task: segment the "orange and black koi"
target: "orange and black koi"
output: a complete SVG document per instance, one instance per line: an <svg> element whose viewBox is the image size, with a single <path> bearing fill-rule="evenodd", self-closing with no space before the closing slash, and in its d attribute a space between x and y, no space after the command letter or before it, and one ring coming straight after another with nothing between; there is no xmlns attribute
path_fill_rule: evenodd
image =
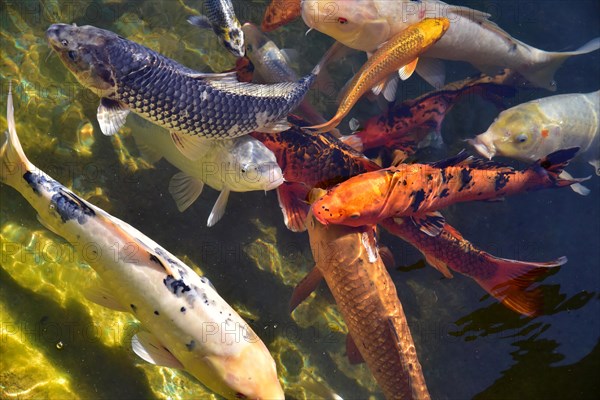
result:
<svg viewBox="0 0 600 400"><path fill-rule="evenodd" d="M425 232L435 237L444 225L443 217L436 211L455 203L468 201L497 199L505 196L544 188L569 186L585 179L563 179L558 176L579 149L572 148L555 152L538 161L525 170L519 171L509 167L468 157L464 152L453 158L432 164L405 164L364 174L351 178L332 189L313 204L314 216L322 223L342 224L352 226L375 224L384 219L396 216L412 216L414 221Z"/></svg>
<svg viewBox="0 0 600 400"><path fill-rule="evenodd" d="M496 257L475 247L454 228L446 223L440 234L434 237L425 234L406 217L383 219L379 224L389 232L414 246L424 255L427 262L448 278L452 277L450 270L461 273L475 280L482 288L509 308L524 315L531 316L539 315L542 311L543 305L542 292L537 288L529 290L538 278L548 274L551 268L560 266L568 262L565 256L549 262L524 262Z"/></svg>
<svg viewBox="0 0 600 400"><path fill-rule="evenodd" d="M521 84L523 77L506 69L502 74L493 77L482 75L451 83L440 90L427 93L415 99L409 100L395 104L382 114L371 118L364 123L364 127L352 135L341 138L345 143L362 152L377 148L383 148L390 152L398 150L401 158L397 161L402 161L416 152L422 143L431 133L441 140L441 125L446 115L458 101L468 96L478 95L492 102L499 108L505 109L504 98L513 97L516 93L515 85Z"/></svg>
<svg viewBox="0 0 600 400"><path fill-rule="evenodd" d="M291 129L275 135L265 133L253 132L251 135L260 141L275 154L278 164L282 169L285 181L277 190L280 205L284 215L286 226L293 231L305 231L304 222L309 206L306 201L308 192L313 188L320 188L327 189L354 176L365 172L379 170L379 166L351 148L329 133L321 135L312 135L303 131L300 127L308 125L301 118L291 115L287 118L292 124Z"/></svg>

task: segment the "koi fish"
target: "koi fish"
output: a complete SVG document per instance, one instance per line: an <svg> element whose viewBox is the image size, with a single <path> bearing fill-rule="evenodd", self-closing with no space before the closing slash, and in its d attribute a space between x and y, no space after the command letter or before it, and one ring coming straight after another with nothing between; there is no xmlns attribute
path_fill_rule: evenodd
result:
<svg viewBox="0 0 600 400"><path fill-rule="evenodd" d="M246 55L252 63L255 69L254 74L254 83L269 83L292 82L298 81L299 77L293 69L288 64L288 55L282 50L253 24L249 23L245 23L242 27L245 34L247 45ZM323 123L325 120L306 99L303 99L296 111L304 115L307 119L316 123Z"/></svg>
<svg viewBox="0 0 600 400"><path fill-rule="evenodd" d="M91 291L88 296L92 300L113 309L132 313L147 330L135 335L132 342L134 352L148 362L169 367L184 369L213 391L229 399L249 398L284 399L284 394L278 379L274 361L264 344L247 324L221 297L206 278L200 276L169 252L132 226L84 200L36 167L27 159L17 136L12 98L9 92L8 101L8 132L3 135L0 147L0 181L16 189L38 213L38 219L45 227L70 242L80 255L101 277L106 287ZM215 334L207 335L207 326L211 326ZM226 329L229 340L220 334ZM80 246L83 242L93 246Z"/></svg>
<svg viewBox="0 0 600 400"><path fill-rule="evenodd" d="M276 135L255 132L250 135L259 140L274 153L278 163L282 168L285 182L277 188L278 200L283 213L285 225L292 231L300 232L305 230L305 221L309 207L307 200L309 191L313 188L328 188L351 177L365 172L380 170L379 166L329 133L318 135L312 135L303 131L302 126L308 125L305 121L298 117L291 115L287 118L292 124L292 128Z"/></svg>
<svg viewBox="0 0 600 400"><path fill-rule="evenodd" d="M409 100L394 104L382 114L371 118L365 122L363 127L352 135L344 136L340 139L360 152L383 147L388 151L397 154L396 162L400 162L415 153L417 149L422 147L429 136L433 135L433 142L441 141L441 125L446 115L458 101L465 97L476 94L492 102L499 108L504 108L504 98L513 97L516 93L515 85L520 82L518 77L510 71L505 70L503 74L492 77L483 75L448 84L440 90L427 93L415 99Z"/></svg>
<svg viewBox="0 0 600 400"><path fill-rule="evenodd" d="M580 148L578 155L587 161L594 167L596 175L600 175L600 90L586 94L567 94L552 96L524 103L504 111L499 114L487 131L468 141L482 155L490 159L496 155L509 157L524 161L531 161L542 157L559 149L576 146ZM581 185L571 187L581 194L586 194L590 191Z"/></svg>
<svg viewBox="0 0 600 400"><path fill-rule="evenodd" d="M187 19L189 23L204 29L212 29L219 39L222 44L236 57L241 57L245 54L244 37L244 33L241 28L241 25L235 14L231 0L204 0L204 7L207 11L207 15L192 16Z"/></svg>
<svg viewBox="0 0 600 400"><path fill-rule="evenodd" d="M318 64L311 74L297 81L268 85L241 83L235 80L235 72L219 74L197 72L136 43L123 38L112 32L89 26L78 27L73 25L54 24L46 32L48 42L66 67L73 73L80 83L101 97L101 101L98 111L98 121L104 135L115 134L125 122L126 116L131 110L148 120L169 130L172 140L180 151L189 159L197 159L206 153L206 139L230 139L255 131L267 131L278 132L289 128L286 116L302 99L315 79L320 69Z"/></svg>
<svg viewBox="0 0 600 400"><path fill-rule="evenodd" d="M436 211L455 203L479 200L492 200L522 192L554 187L559 188L578 183L586 179L563 179L558 176L577 152L578 147L555 152L538 161L525 170L521 171L495 163L474 159L463 152L450 159L431 164L404 164L353 177L331 189L312 205L316 218L323 224L342 224L352 226L373 224L390 217L410 216L415 224L425 233L435 236L439 234L445 222L443 217Z"/></svg>
<svg viewBox="0 0 600 400"><path fill-rule="evenodd" d="M394 285L377 250L374 234L374 227L368 226L358 228L338 225L328 226L321 224L310 212L307 219L307 226L312 253L316 264L315 268L325 280L348 327L347 348L353 362L365 361L387 399L426 399L430 398L410 330Z"/></svg>
<svg viewBox="0 0 600 400"><path fill-rule="evenodd" d="M473 279L487 292L507 307L517 312L530 317L538 315L542 312L543 302L541 291L537 289L528 290L535 281L548 273L550 269L563 265L567 262L567 257L562 257L549 262L524 262L496 257L475 247L454 228L446 223L438 236L433 237L424 233L406 217L397 217L381 220L380 225L389 232L414 246L424 255L427 262L439 271L447 278L453 278L450 270L458 272Z"/></svg>
<svg viewBox="0 0 600 400"><path fill-rule="evenodd" d="M276 154L278 163L282 166L286 182L276 190L287 227L294 231L304 231L309 208L309 191L313 188L328 188L353 176L369 171L380 170L379 166L328 133L321 135L311 135L302 131L300 127L307 124L296 116L289 116L292 129L277 135L252 133ZM541 298L538 291L525 291L532 282L523 280L528 277L532 279L539 277L549 268L566 262L566 258L562 257L554 261L543 263L522 262L498 258L476 248L462 237L458 231L446 223L440 235L432 237L418 229L414 224L389 222L385 220L380 223L393 234L398 235L426 255L427 261L447 277L451 275L448 268L466 275L474 279L487 291L497 298L501 298L506 306L525 315L536 315L541 307ZM313 269L294 291L290 304L292 310L310 294L323 278L317 269ZM386 265L395 265L386 258L394 258L379 247L379 253ZM501 295L496 286L505 283L511 290Z"/></svg>
<svg viewBox="0 0 600 400"><path fill-rule="evenodd" d="M269 32L294 20L301 15L301 0L272 0L265 11L261 26L262 31Z"/></svg>
<svg viewBox="0 0 600 400"><path fill-rule="evenodd" d="M575 51L565 52L548 52L535 48L516 39L489 20L490 14L464 7L450 5L440 1L430 0L415 1L405 0L392 1L386 0L343 1L303 0L302 5L302 17L308 26L336 39L351 48L368 52L373 52L381 45L411 25L427 17L444 16L453 22L444 37L424 54L415 71L436 88L442 87L445 79L445 71L440 59L469 62L481 71L493 76L500 68L509 68L517 71L536 86L550 90L557 90L553 77L555 72L567 58L576 55L587 54L600 48L600 38L596 38Z"/></svg>
<svg viewBox="0 0 600 400"><path fill-rule="evenodd" d="M238 138L209 142L210 147L203 157L194 161L181 156L166 131L156 132L159 128L140 118L136 118L139 127L132 129L132 134L144 159L153 165L163 157L181 171L173 176L169 184L169 190L180 212L185 211L200 196L205 184L221 192L208 218L207 226L214 226L224 214L230 192L243 192L259 190L271 191L283 183L283 174L276 161L274 154L259 141L247 135Z"/></svg>
<svg viewBox="0 0 600 400"><path fill-rule="evenodd" d="M399 69L400 78L407 79L413 72L420 54L424 52L439 40L449 28L450 24L449 20L445 18L428 18L408 27L392 37L375 52L361 68L351 81L341 96L340 104L334 117L327 123L305 128L317 133L326 132L336 127L365 92L373 88L373 93L378 94L383 90L384 97L389 101L395 100L398 79L394 74ZM394 73L391 79L387 77Z"/></svg>

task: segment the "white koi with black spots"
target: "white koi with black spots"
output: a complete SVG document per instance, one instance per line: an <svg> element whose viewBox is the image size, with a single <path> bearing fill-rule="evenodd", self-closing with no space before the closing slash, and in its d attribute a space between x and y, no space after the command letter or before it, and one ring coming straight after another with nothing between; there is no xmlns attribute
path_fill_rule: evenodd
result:
<svg viewBox="0 0 600 400"><path fill-rule="evenodd" d="M242 318L220 296L205 277L201 277L173 255L138 230L84 200L37 168L26 158L17 135L13 112L12 95L8 95L8 132L3 134L0 143L0 181L16 189L36 210L42 224L74 245L82 260L86 261L100 276L106 287L89 295L90 299L117 310L131 312L147 331L143 331L134 336L133 349L141 357L156 364L184 369L213 391L227 398L284 399L284 394L277 377L275 363L264 344Z"/></svg>

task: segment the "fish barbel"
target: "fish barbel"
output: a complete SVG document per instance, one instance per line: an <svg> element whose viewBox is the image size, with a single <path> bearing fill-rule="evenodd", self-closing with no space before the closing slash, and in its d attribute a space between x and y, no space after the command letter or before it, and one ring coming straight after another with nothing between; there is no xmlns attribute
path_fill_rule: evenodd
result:
<svg viewBox="0 0 600 400"><path fill-rule="evenodd" d="M241 24L237 18L231 0L205 0L203 6L206 11L206 15L192 16L188 18L188 22L193 25L203 28L208 28L212 29L219 39L223 46L229 50L235 57L242 57L245 52L244 33L241 28Z"/></svg>
<svg viewBox="0 0 600 400"><path fill-rule="evenodd" d="M330 36L351 48L373 53L380 45L408 27L424 18L442 16L451 20L451 25L444 37L425 53L417 66L416 72L436 88L443 86L445 77L445 70L439 59L469 62L483 72L492 75L502 68L509 68L517 71L538 87L555 90L554 73L568 57L588 53L600 49L600 38L594 39L576 51L566 52L547 52L528 45L516 39L489 20L490 14L460 6L449 5L441 1L429 0L416 1L404 0L342 0L338 1L322 0L303 0L302 5L302 16L307 26Z"/></svg>
<svg viewBox="0 0 600 400"><path fill-rule="evenodd" d="M578 155L594 166L596 174L600 176L600 90L586 94L575 93L552 96L531 101L518 105L502 112L484 133L469 141L480 154L490 159L496 155L509 157L524 161L536 160L562 148L579 147L581 151Z"/></svg>
<svg viewBox="0 0 600 400"><path fill-rule="evenodd" d="M112 32L89 26L54 24L46 32L48 42L64 64L84 86L90 89L102 98L98 111L98 120L104 134L109 135L116 133L123 124L130 110L158 125L168 129L177 148L190 159L197 159L206 152L206 139L230 139L255 131L265 131L276 132L288 129L286 116L302 99L315 79L321 66L314 67L313 73L297 81L268 85L236 82L235 72L222 74L202 73L190 69L143 46L123 38Z"/></svg>
<svg viewBox="0 0 600 400"><path fill-rule="evenodd" d="M146 330L135 335L132 342L134 352L148 362L169 367L184 369L213 391L229 399L249 398L272 399L284 399L284 394L277 376L275 363L264 344L241 317L220 296L205 277L201 277L176 257L132 226L84 200L36 167L26 158L17 135L13 111L12 94L8 95L8 132L4 134L0 143L0 181L16 189L38 213L38 219L47 228L71 243L81 259L90 265L104 282L105 288L90 289L89 298L102 305L117 310L132 313Z"/></svg>
<svg viewBox="0 0 600 400"><path fill-rule="evenodd" d="M330 190L312 205L315 216L321 223L342 224L352 226L374 224L386 218L398 216L412 216L414 222L426 233L437 236L443 227L444 218L436 211L458 202L496 199L526 191L537 190L545 188L570 186L586 179L563 179L558 176L577 152L579 148L571 148L553 153L533 164L527 169L520 171L499 164L471 158L464 152L453 158L432 164L405 164L359 175L349 179Z"/></svg>
<svg viewBox="0 0 600 400"><path fill-rule="evenodd" d="M451 25L447 18L428 18L414 24L392 37L373 54L357 73L341 96L340 104L334 117L326 123L305 128L317 133L327 132L336 127L356 103L365 93L378 85L377 95L382 89L387 100L392 101L396 95L397 83L387 83L387 77L406 66L407 70L402 70L401 75L404 79L411 74L414 66L420 54L424 52L441 38ZM397 82L395 75L391 82Z"/></svg>
<svg viewBox="0 0 600 400"><path fill-rule="evenodd" d="M306 222L312 253L318 270L324 278L348 327L348 348L357 348L384 393L386 399L426 399L430 398L410 330L394 285L376 248L373 227L324 226L310 212Z"/></svg>

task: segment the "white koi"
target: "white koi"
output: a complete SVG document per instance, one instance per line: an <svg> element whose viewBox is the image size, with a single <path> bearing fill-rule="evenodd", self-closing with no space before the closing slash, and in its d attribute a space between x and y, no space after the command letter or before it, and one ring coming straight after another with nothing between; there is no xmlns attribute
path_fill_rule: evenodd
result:
<svg viewBox="0 0 600 400"><path fill-rule="evenodd" d="M13 111L12 94L8 95L8 132L3 134L0 143L0 181L19 191L38 213L38 218L45 227L72 243L86 243L88 246L74 246L82 259L89 263L102 279L106 288L97 290L89 295L92 300L114 309L132 313L147 331L139 332L133 339L133 349L142 359L160 365L184 369L213 391L229 399L249 398L256 399L284 399L284 394L277 377L275 363L266 347L244 320L223 300L205 277L201 277L173 255L138 230L84 200L36 167L25 156L17 135Z"/></svg>
<svg viewBox="0 0 600 400"><path fill-rule="evenodd" d="M444 17L450 19L451 25L447 32L431 49L424 53L415 71L435 87L443 86L445 75L444 68L439 59L469 62L483 72L493 75L501 68L509 68L517 71L536 86L550 90L557 90L553 77L555 72L568 57L591 52L600 49L600 38L595 38L574 52L548 52L533 47L518 40L489 20L490 14L464 7L450 5L441 1L429 0L418 1L400 0L343 0L338 1L322 0L302 0L302 17L308 26L332 37L349 47L371 53L388 40L411 25L425 18Z"/></svg>
<svg viewBox="0 0 600 400"><path fill-rule="evenodd" d="M575 93L552 96L527 102L503 111L485 132L467 141L482 155L490 159L497 155L514 158L523 161L532 162L558 150L573 147L580 147L579 156L594 167L596 174L600 176L600 90L586 94ZM581 194L588 194L588 190L580 185L573 185L572 189Z"/></svg>

